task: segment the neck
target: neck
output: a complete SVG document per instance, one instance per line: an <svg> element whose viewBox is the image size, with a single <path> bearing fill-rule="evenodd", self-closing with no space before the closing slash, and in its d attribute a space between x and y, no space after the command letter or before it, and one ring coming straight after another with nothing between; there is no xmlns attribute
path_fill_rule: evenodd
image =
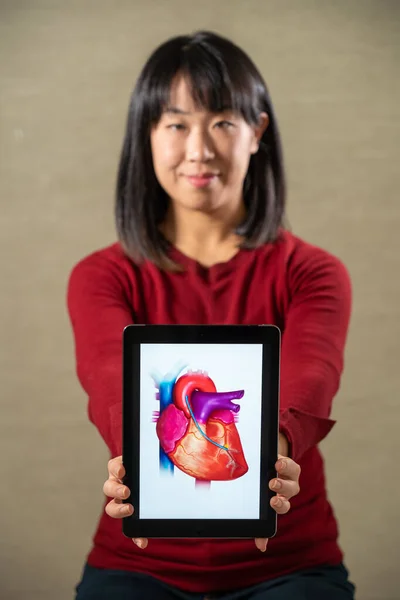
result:
<svg viewBox="0 0 400 600"><path fill-rule="evenodd" d="M162 230L163 234L179 251L203 265L208 267L218 263L230 260L238 251L242 238L235 231L237 227L243 220L245 216L245 208L243 203L237 210L230 212L225 205L219 214L215 213L211 214L192 210L178 210L171 203Z"/></svg>

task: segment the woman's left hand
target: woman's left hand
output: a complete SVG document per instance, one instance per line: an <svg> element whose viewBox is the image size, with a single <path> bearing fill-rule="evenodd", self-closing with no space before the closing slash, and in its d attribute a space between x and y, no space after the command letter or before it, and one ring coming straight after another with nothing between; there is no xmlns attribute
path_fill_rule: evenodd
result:
<svg viewBox="0 0 400 600"><path fill-rule="evenodd" d="M276 492L276 495L271 499L270 504L277 514L286 514L290 509L290 499L298 494L300 490L299 484L300 470L300 466L293 460L287 456L288 450L288 444L287 440L283 434L279 434L279 449L278 460L275 466L278 476L270 481L269 486L272 491ZM258 549L263 552L266 550L268 540L264 538L256 538L255 542Z"/></svg>

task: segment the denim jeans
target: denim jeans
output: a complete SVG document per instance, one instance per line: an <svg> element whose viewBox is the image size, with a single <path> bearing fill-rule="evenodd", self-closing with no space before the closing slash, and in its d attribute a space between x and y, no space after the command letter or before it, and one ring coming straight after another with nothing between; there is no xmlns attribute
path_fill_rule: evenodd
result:
<svg viewBox="0 0 400 600"><path fill-rule="evenodd" d="M348 573L344 565L340 564L336 566L322 566L297 572L258 584L245 589L227 591L223 593L189 593L168 585L150 576L131 572L96 568L86 565L80 582L77 587L77 594L75 600L202 600L206 599L235 600L353 600L355 588L348 578Z"/></svg>

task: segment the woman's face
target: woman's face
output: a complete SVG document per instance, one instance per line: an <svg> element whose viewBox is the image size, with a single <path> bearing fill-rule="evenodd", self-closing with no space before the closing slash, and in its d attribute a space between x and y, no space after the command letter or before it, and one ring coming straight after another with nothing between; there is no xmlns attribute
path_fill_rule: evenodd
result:
<svg viewBox="0 0 400 600"><path fill-rule="evenodd" d="M175 208L181 207L186 209L212 213L223 207L233 209L241 207L243 200L243 185L251 155L257 152L259 141L268 124L268 117L264 112L260 116L260 124L256 127L248 125L241 115L228 111L217 114L196 108L190 93L188 85L183 77L178 77L171 88L170 105L163 113L159 122L153 128L151 134L151 145L154 168L158 181L170 198Z"/></svg>

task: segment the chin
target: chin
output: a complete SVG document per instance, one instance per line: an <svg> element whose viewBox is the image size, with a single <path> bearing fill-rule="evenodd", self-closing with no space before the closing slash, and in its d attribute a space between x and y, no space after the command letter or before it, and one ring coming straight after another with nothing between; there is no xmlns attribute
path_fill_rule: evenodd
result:
<svg viewBox="0 0 400 600"><path fill-rule="evenodd" d="M217 211L221 211L224 207L225 206L220 203L216 202L210 202L197 203L193 203L191 207L189 208L195 212L206 214L210 215L217 212Z"/></svg>

